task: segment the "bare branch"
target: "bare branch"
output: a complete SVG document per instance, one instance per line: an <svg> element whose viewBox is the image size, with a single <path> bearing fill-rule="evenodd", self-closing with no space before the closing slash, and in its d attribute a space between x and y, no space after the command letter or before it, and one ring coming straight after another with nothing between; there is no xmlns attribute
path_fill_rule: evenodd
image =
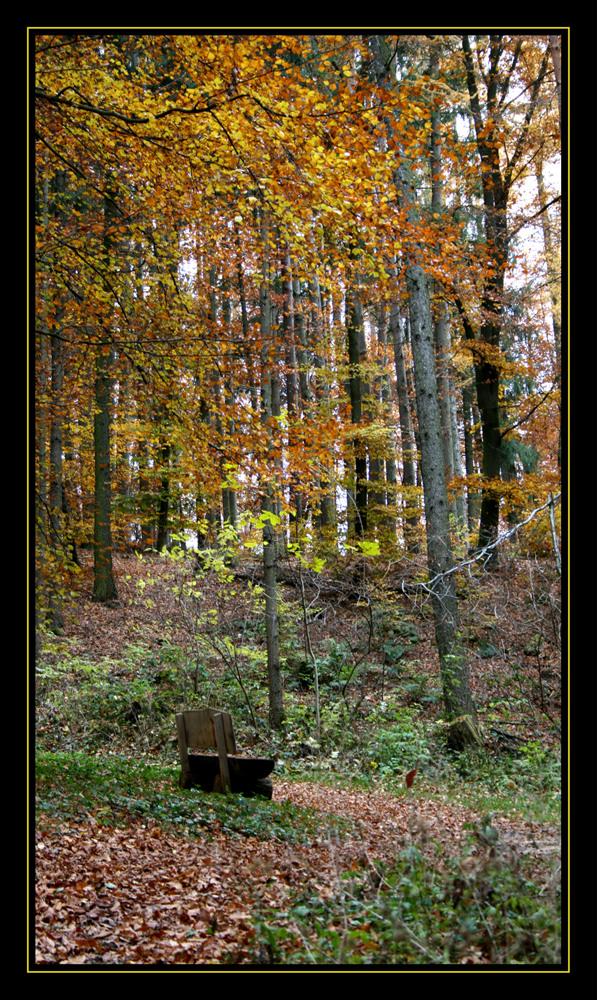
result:
<svg viewBox="0 0 597 1000"><path fill-rule="evenodd" d="M409 589L419 588L432 594L434 585L455 572L473 564L491 555L492 551L527 524L539 513L549 507L554 507L561 499L561 493L554 497L550 495L550 499L543 505L533 510L527 518L508 530L499 535L496 540L480 549L472 558L459 563L444 573L436 575L433 579L426 583L415 583L409 584ZM404 589L404 581L401 589Z"/></svg>

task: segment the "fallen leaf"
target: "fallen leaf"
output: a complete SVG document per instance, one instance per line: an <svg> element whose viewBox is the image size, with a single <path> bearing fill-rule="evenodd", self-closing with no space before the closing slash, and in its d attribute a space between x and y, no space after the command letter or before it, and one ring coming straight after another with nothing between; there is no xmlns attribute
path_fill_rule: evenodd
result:
<svg viewBox="0 0 597 1000"><path fill-rule="evenodd" d="M418 770L419 769L415 768L408 772L406 776L405 781L407 788L409 788L413 785L414 778Z"/></svg>

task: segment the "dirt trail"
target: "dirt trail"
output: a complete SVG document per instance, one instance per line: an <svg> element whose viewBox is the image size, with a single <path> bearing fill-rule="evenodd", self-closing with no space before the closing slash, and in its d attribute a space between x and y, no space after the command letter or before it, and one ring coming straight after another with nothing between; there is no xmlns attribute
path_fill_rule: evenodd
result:
<svg viewBox="0 0 597 1000"><path fill-rule="evenodd" d="M381 866L396 859L405 845L412 842L435 859L461 856L467 833L463 823L475 818L449 803L419 799L416 795L398 798L387 794L345 791L316 785L277 782L274 799L355 821L354 833L339 838L331 832L307 847L214 831L196 839L167 834L156 826L139 823L123 828L108 828L94 821L68 824L41 820L36 837L36 962L48 964L156 965L255 963L254 916L273 908L285 915L296 892L327 899L337 894L342 872L361 870L376 878ZM554 861L560 848L556 831L508 824L495 820L501 850Z"/></svg>

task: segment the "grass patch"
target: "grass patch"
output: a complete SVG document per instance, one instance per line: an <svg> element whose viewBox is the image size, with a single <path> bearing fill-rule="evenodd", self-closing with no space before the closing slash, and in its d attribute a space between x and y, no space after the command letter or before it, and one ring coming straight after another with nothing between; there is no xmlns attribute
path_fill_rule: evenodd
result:
<svg viewBox="0 0 597 1000"><path fill-rule="evenodd" d="M257 797L248 799L236 794L221 795L207 794L198 789L182 790L178 787L179 768L116 757L92 756L82 753L46 752L40 751L36 763L36 813L73 822L83 821L92 817L101 824L121 826L140 817L150 820L166 830L177 830L188 834L203 835L217 829L232 834L306 844L330 832L329 816L324 822L315 810L302 809L288 802L277 803ZM337 819L336 832L352 828L348 821Z"/></svg>

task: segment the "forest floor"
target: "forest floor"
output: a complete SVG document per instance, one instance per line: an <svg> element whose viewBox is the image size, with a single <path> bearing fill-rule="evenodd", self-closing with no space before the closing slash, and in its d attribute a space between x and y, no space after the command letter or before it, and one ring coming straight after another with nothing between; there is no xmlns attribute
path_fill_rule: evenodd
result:
<svg viewBox="0 0 597 1000"><path fill-rule="evenodd" d="M474 798L442 790L441 781L426 781L423 767L408 790L374 778L363 788L307 761L312 770L282 766L275 771L272 806L302 808L319 817L318 833L306 843L234 832L215 819L204 836L188 835L134 812L106 824L101 808L83 810L78 816L38 813L35 832L36 958L37 965L218 966L292 967L297 953L308 966L320 964L316 943L295 917L297 900L339 901L325 933L335 933L335 958L322 964L341 966L343 961L376 965L375 931L346 951L358 886L368 901L392 887L385 880L409 846L436 870L450 868L453 890L493 867L522 871L550 897L561 880L561 843L558 823L526 811L517 789L516 769L507 773L504 790L511 806L491 813L490 835ZM559 652L550 600L555 585L545 583L546 571L533 562L525 577L505 574L467 596L471 611L466 627L479 670L472 672L475 697L485 708L490 739L509 738L543 747L554 746L559 719ZM83 651L87 662L112 661L115 672L140 635L149 650L188 644L188 629L172 580L172 563L119 556L114 560L119 599L110 606L91 602L91 563L87 557L72 592L63 636L47 645L41 657L51 670L61 662L65 649ZM350 638L354 611L333 574L313 585L326 610L314 619L312 641L322 643L327 636ZM38 711L38 746L47 750L84 747L85 719L76 725L57 714ZM438 679L431 624L420 607L416 615L416 678L421 692L433 691ZM359 692L358 724L365 729L391 684L373 666ZM177 751L162 731L145 730L143 757L167 753L175 764ZM491 964L491 952L463 939L456 960L462 965ZM421 964L437 964L437 948L401 924ZM524 697L512 698L511 650L519 650L517 684ZM124 732L98 753L127 752ZM439 712L432 697L418 706L427 716ZM508 690L508 714L496 715L496 705ZM496 629L495 597L499 586L500 633ZM235 599L223 609L228 616L239 615ZM244 582L228 579L227 589L245 587ZM339 834L338 819L348 822ZM333 595L321 598L326 586Z"/></svg>
<svg viewBox="0 0 597 1000"><path fill-rule="evenodd" d="M226 831L211 831L209 838L183 838L142 822L107 828L96 822L57 823L40 817L36 839L37 919L36 962L65 964L156 965L260 964L269 962L256 937L255 915L270 909L277 911L277 923L289 929L287 961L292 964L292 941L301 934L287 914L296 895L330 899L343 890L342 875L360 870L372 885L383 887L383 869L394 862L405 845L414 842L421 853L437 859L438 844L445 858L460 859L466 839L465 825L475 814L446 802L418 799L409 801L376 791L371 793L336 790L315 783L275 782L276 803L286 801L357 821L359 836L297 846L275 839L232 837ZM529 822L501 819L494 822L499 833L500 856L506 865L510 856L527 861L526 872L543 881L560 879L560 838L558 828ZM487 959L473 947L461 956L461 964L485 964ZM470 855L468 872L484 863L482 856Z"/></svg>

